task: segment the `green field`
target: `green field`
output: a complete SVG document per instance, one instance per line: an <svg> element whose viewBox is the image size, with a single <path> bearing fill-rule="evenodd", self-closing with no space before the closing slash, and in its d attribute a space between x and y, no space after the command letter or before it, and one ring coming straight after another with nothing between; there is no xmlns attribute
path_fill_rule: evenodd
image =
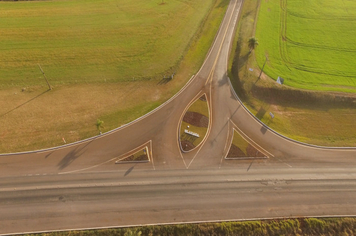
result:
<svg viewBox="0 0 356 236"><path fill-rule="evenodd" d="M0 88L36 85L43 84L43 80L37 64L41 64L52 85L77 83L111 82L126 81L136 79L149 79L162 76L166 73L172 73L171 69L177 65L212 4L214 0L171 0L165 4L160 4L162 0L132 0L128 1L118 0L65 0L61 1L37 1L11 2L0 2L1 16L0 26L1 30L0 39Z"/></svg>
<svg viewBox="0 0 356 236"><path fill-rule="evenodd" d="M235 37L230 59L229 76L236 92L247 108L260 120L274 130L290 138L306 143L324 146L355 146L356 142L356 128L355 124L356 116L356 112L355 93L334 93L326 91L314 91L283 86L278 85L274 80L264 74L259 78L261 65L261 60L258 66L255 58L256 52L250 52L247 43L250 37L255 36L255 24L261 25L261 22L256 22L260 3L262 12L267 5L267 7L274 3L274 9L279 11L279 2L274 1L252 0L250 1L245 1L240 15L240 19ZM269 55L270 59L265 68L286 68L280 58L277 58L279 52L272 57L273 50ZM279 22L264 22L266 27L273 28L275 23L278 32ZM256 50L261 51L265 46L259 37L259 44ZM269 112L273 113L275 116L272 120ZM276 46L278 51L278 37ZM258 18L259 21L264 19ZM270 39L272 44L273 39Z"/></svg>
<svg viewBox="0 0 356 236"><path fill-rule="evenodd" d="M331 91L338 91L356 93L356 59L355 55L356 51L356 1L322 0L300 0L286 1L288 0L274 1L269 1L261 1L256 31L256 37L259 41L259 45L256 50L256 57L259 65L261 68L265 60L266 55L269 60L265 67L264 72L270 77L276 80L279 76L285 79L285 84L293 87L305 89Z"/></svg>

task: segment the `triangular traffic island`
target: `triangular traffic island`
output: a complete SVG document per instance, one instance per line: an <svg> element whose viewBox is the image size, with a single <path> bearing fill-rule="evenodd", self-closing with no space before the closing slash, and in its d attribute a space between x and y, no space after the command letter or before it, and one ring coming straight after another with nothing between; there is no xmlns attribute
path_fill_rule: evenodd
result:
<svg viewBox="0 0 356 236"><path fill-rule="evenodd" d="M264 159L268 158L268 157L257 149L247 141L235 130L234 129L234 133L231 145L229 149L229 151L225 159L239 160L258 159Z"/></svg>
<svg viewBox="0 0 356 236"><path fill-rule="evenodd" d="M135 150L133 151L129 154L123 157L118 159L115 163L117 164L134 163L146 163L150 161L150 156L147 145L146 147L142 148L138 149L140 150Z"/></svg>
<svg viewBox="0 0 356 236"><path fill-rule="evenodd" d="M181 122L180 128L179 139L181 150L184 152L188 152L192 150L196 147L200 145L204 138L208 130L209 124L209 109L205 94L201 96L201 97L194 101L185 113Z"/></svg>

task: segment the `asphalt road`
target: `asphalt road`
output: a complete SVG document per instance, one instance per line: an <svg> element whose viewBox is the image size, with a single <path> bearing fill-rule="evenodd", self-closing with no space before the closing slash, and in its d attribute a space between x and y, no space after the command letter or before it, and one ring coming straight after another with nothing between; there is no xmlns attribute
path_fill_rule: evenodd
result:
<svg viewBox="0 0 356 236"><path fill-rule="evenodd" d="M0 234L40 231L147 224L255 218L322 215L354 215L356 211L356 180L355 176L356 156L356 148L326 148L304 145L287 139L266 128L251 115L242 105L232 91L226 74L228 57L232 38L242 1L232 0L214 43L201 69L179 93L162 106L138 120L116 130L77 144L58 148L27 153L0 155ZM189 104L203 94L207 95L211 116L211 124L204 142L192 152L186 153L181 152L178 141L179 124ZM244 135L269 159L242 161L225 159L232 137L234 128ZM117 159L142 145L148 145L151 161L147 163L115 164Z"/></svg>
<svg viewBox="0 0 356 236"><path fill-rule="evenodd" d="M1 204L0 225L1 233L6 233L51 230L55 230L147 224L246 219L265 217L278 217L332 215L342 213L348 215L354 214L356 199L356 190L355 167L346 171L342 169L292 169L280 168L272 170L268 167L264 167L252 168L247 172L245 168L217 170L194 170L140 171L127 174L123 171L69 174L62 176L57 175L24 177L1 178L0 200Z"/></svg>

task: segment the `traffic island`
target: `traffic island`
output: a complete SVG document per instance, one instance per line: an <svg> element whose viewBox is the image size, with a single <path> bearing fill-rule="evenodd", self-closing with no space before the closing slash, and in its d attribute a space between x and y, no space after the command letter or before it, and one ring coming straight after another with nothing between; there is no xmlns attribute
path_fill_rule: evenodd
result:
<svg viewBox="0 0 356 236"><path fill-rule="evenodd" d="M179 139L181 150L184 152L188 152L200 145L204 138L208 130L209 126L209 109L206 97L205 94L193 102L184 115L180 126L180 130Z"/></svg>
<svg viewBox="0 0 356 236"><path fill-rule="evenodd" d="M134 150L130 153L121 158L120 158L114 163L116 164L135 163L145 163L150 161L150 158L148 148L147 146L144 147L139 149Z"/></svg>
<svg viewBox="0 0 356 236"><path fill-rule="evenodd" d="M239 160L252 159L266 159L267 157L266 155L261 152L252 145L235 130L234 129L234 133L231 145L229 149L229 151L225 159L235 159Z"/></svg>

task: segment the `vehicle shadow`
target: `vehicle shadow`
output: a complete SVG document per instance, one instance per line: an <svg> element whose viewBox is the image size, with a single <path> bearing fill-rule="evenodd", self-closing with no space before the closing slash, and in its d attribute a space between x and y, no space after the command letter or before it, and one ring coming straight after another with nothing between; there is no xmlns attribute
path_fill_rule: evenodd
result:
<svg viewBox="0 0 356 236"><path fill-rule="evenodd" d="M72 162L85 153L85 150L84 150L93 140L89 142L82 147L79 146L77 147L73 150L66 154L66 155L57 165L59 170L62 170L70 165Z"/></svg>
<svg viewBox="0 0 356 236"><path fill-rule="evenodd" d="M124 177L125 177L131 173L136 165L137 164L134 165L127 170L124 175Z"/></svg>

